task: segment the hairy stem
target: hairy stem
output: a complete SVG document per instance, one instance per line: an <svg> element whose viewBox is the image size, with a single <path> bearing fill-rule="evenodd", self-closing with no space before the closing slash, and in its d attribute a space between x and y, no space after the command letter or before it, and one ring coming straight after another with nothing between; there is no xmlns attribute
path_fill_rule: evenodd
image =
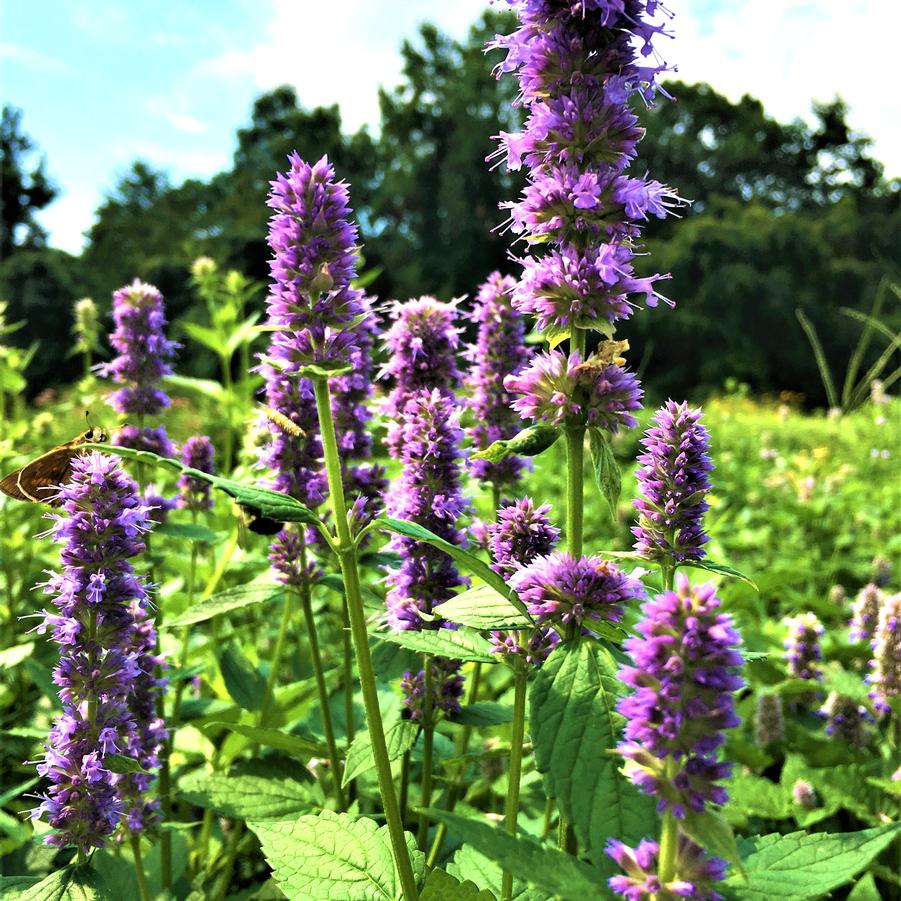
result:
<svg viewBox="0 0 901 901"><path fill-rule="evenodd" d="M424 810L431 805L433 774L434 728L434 709L433 700L434 684L431 655L423 654L424 676L423 705L422 717L424 749L420 808ZM425 813L420 813L417 834L417 843L420 849L425 851L427 843L429 819Z"/></svg>
<svg viewBox="0 0 901 901"><path fill-rule="evenodd" d="M519 805L525 725L526 692L527 674L522 662L517 659L515 665L514 705L507 791L505 810L505 827L512 836L516 833ZM513 875L511 871L504 870L502 882L502 901L512 901L513 893Z"/></svg>
<svg viewBox="0 0 901 901"><path fill-rule="evenodd" d="M151 901L151 896L144 869L140 844L140 837L134 834L131 838L131 845L133 854L135 871L139 889L141 901Z"/></svg>

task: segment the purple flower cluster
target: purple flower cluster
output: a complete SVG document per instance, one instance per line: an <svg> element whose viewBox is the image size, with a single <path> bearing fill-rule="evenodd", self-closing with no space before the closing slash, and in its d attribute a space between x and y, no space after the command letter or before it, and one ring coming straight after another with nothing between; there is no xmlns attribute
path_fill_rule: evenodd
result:
<svg viewBox="0 0 901 901"><path fill-rule="evenodd" d="M303 554L305 546L304 537L299 534L294 527L283 529L272 542L268 558L276 575L276 580L285 585L297 589L305 585L312 585L323 573L313 562L303 566Z"/></svg>
<svg viewBox="0 0 901 901"><path fill-rule="evenodd" d="M887 715L891 710L891 701L901 695L901 592L883 598L876 630L872 642L871 672L867 679L871 687L870 696L878 713Z"/></svg>
<svg viewBox="0 0 901 901"><path fill-rule="evenodd" d="M876 584L870 583L862 588L856 597L852 605L852 616L850 624L850 637L852 641L870 641L873 637L877 624L884 594Z"/></svg>
<svg viewBox="0 0 901 901"><path fill-rule="evenodd" d="M701 410L671 401L655 413L654 423L641 441L644 451L638 458L637 478L641 495L634 503L639 512L639 523L633 530L636 551L645 558L670 560L677 563L704 558L703 545L709 540L703 530L703 516L708 507L705 498L711 487L708 474L713 468L708 454L710 437L701 422Z"/></svg>
<svg viewBox="0 0 901 901"><path fill-rule="evenodd" d="M641 407L642 390L634 375L615 363L605 361L602 357L592 356L583 361L577 352L567 356L556 350L539 355L524 369L515 375L507 376L504 383L508 391L522 395L513 402L513 409L525 418L556 425L583 425L601 428L615 435L621 427L636 427L637 421L631 413Z"/></svg>
<svg viewBox="0 0 901 901"><path fill-rule="evenodd" d="M681 833L677 841L676 857L678 861L677 878L664 883L658 876L659 845L654 841L642 840L636 849L632 849L615 839L610 839L606 852L624 871L624 875L616 875L609 879L610 888L630 901L647 901L652 898L659 899L689 898L693 901L721 901L722 896L712 889L712 885L723 880L726 875L726 862L718 858L707 857L704 850Z"/></svg>
<svg viewBox="0 0 901 901"><path fill-rule="evenodd" d="M736 671L743 661L736 649L742 640L733 627L731 615L723 614L712 583L694 587L680 573L675 591L669 591L642 605L643 618L637 627L638 635L624 642L635 666L623 667L619 678L635 692L619 702L617 709L626 718L625 741L617 750L628 760L626 771L633 782L644 792L658 797L658 811L670 810L680 820L690 810L702 813L706 803L724 804L728 796L718 781L729 776L730 765L717 760L717 749L725 742L725 730L739 725L732 694L744 685Z"/></svg>
<svg viewBox="0 0 901 901"><path fill-rule="evenodd" d="M510 276L503 276L494 271L480 288L473 316L479 324L477 340L471 354L472 364L468 379L472 391L469 403L474 415L473 442L477 449L484 449L496 441L513 437L519 429L518 419L511 407L513 398L503 386L505 377L517 372L527 361L529 354L524 342L524 324L521 316L511 308L511 294L517 282ZM497 463L481 460L470 460L469 469L478 480L492 483L498 490L515 484L525 463L522 459L512 455Z"/></svg>
<svg viewBox="0 0 901 901"><path fill-rule="evenodd" d="M144 798L153 777L148 774L118 774L106 766L108 755L127 755L150 771L157 766L159 749L166 733L154 710L161 685L153 674L160 660L154 655L156 641L146 588L134 572L130 559L144 552L143 536L151 524L134 483L109 456L93 453L73 459L71 481L60 492L63 513L54 516L53 538L62 545L63 571L51 575L44 592L53 595L59 614L46 612L40 631L49 631L62 650L53 676L64 710L53 725L38 772L51 783L33 816L46 815L54 830L47 842L60 846L74 845L83 853L102 845L119 828L141 830L155 816L155 803Z"/></svg>
<svg viewBox="0 0 901 901"><path fill-rule="evenodd" d="M555 552L535 559L530 564L514 573L510 579L510 583L538 623L558 627L568 626L579 629L593 621L619 622L623 614L623 605L627 600L644 598L644 591L640 581L622 572L615 563L595 556L584 556L577 559L566 553Z"/></svg>
<svg viewBox="0 0 901 901"><path fill-rule="evenodd" d="M792 677L810 680L818 680L822 677L819 662L822 658L820 639L824 633L823 625L813 612L807 612L789 618L784 621L789 631L784 642L787 670Z"/></svg>
<svg viewBox="0 0 901 901"><path fill-rule="evenodd" d="M203 472L211 474L215 471L214 461L215 449L209 436L197 435L187 439L181 451L181 460L185 465ZM209 510L213 505L210 484L195 477L183 474L179 479L179 506L194 511Z"/></svg>
<svg viewBox="0 0 901 901"><path fill-rule="evenodd" d="M838 692L832 690L818 712L826 721L826 734L852 746L864 747L872 736L868 725L873 722L873 718L865 706Z"/></svg>
<svg viewBox="0 0 901 901"><path fill-rule="evenodd" d="M110 402L118 412L128 415L157 415L171 403L169 397L159 386L160 379L173 373L169 361L174 357L177 344L166 339L164 331L166 324L163 297L157 288L136 279L133 283L113 293L113 314L115 329L109 340L118 354L110 363L101 365L100 372L123 387L110 396Z"/></svg>
<svg viewBox="0 0 901 901"><path fill-rule="evenodd" d="M460 701L464 692L464 680L461 674L459 661L438 657L430 657L431 682L433 687L431 703L433 708L441 711L448 716L453 716L459 713L461 709ZM401 684L404 711L407 718L419 722L423 720L426 686L425 671L414 673L407 671L404 675Z"/></svg>
<svg viewBox="0 0 901 901"><path fill-rule="evenodd" d="M402 412L398 430L401 471L386 498L386 509L391 516L418 523L453 544L463 544L464 536L456 521L469 507L461 492L461 467L459 410L453 400L436 388L418 390L409 398ZM463 580L450 556L422 542L402 536L394 536L391 546L401 557L400 567L389 572L387 598L388 622L394 630L417 630L428 627L419 614L431 612L433 606L448 599Z"/></svg>

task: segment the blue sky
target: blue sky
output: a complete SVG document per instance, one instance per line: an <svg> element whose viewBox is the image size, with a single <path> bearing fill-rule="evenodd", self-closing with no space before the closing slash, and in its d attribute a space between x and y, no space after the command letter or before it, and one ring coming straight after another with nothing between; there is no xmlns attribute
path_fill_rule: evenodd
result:
<svg viewBox="0 0 901 901"><path fill-rule="evenodd" d="M395 85L400 71L399 48L403 38L415 36L419 21L429 20L460 37L487 6L486 0L427 2L412 0L217 0L118 0L36 0L5 3L0 24L0 96L24 110L24 127L47 155L48 170L63 193L40 217L55 245L77 253L99 202L138 157L168 171L173 180L209 175L229 165L237 128L247 122L254 96L281 83L294 84L304 105L339 102L348 129L378 122L377 85ZM783 120L808 115L811 99L829 100L838 92L851 105L850 124L876 139L876 153L892 176L901 176L901 102L895 85L896 65L873 37L901 33L901 4L872 0L668 0L675 13L676 40L660 45L685 80L706 80L735 100L745 91L762 99L769 113Z"/></svg>

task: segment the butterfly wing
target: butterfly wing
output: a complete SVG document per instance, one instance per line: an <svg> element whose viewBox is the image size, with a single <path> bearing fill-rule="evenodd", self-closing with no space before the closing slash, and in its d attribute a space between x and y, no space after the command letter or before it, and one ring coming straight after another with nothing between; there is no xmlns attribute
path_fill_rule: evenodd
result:
<svg viewBox="0 0 901 901"><path fill-rule="evenodd" d="M9 474L0 481L0 491L8 496L18 500L27 501L35 500L23 492L19 486L18 480L22 470L20 469Z"/></svg>

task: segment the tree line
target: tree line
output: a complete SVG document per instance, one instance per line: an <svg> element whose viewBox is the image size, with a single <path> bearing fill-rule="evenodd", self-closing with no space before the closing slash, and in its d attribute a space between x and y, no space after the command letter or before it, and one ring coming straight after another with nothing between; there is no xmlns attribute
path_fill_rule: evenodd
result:
<svg viewBox="0 0 901 901"><path fill-rule="evenodd" d="M517 126L513 79L496 80L488 74L498 57L483 53L484 40L510 25L504 14L490 12L459 42L424 24L416 41L403 43L403 76L398 88L380 91L380 128L346 133L337 106L304 109L292 87L280 87L256 99L247 125L239 130L232 166L210 178L173 184L165 172L137 160L99 207L79 257L48 247L34 213L52 202L58 192L23 127L22 112L6 106L0 124L2 228L0 232L0 298L9 300L8 320L27 322L9 341L42 343L27 375L34 390L77 376L78 365L60 364L70 345L71 306L76 298L89 294L108 309L110 292L136 276L157 284L168 300L170 318L204 321L206 315L190 284L190 264L202 254L261 281L268 279L267 184L295 147L307 159L328 153L338 171L350 184L364 242L365 265L373 277L370 290L383 298L471 295L492 269L516 273L499 203L519 195L522 174L489 169L484 158L495 148L491 136ZM649 223L645 238L655 270L673 272L666 293L679 303L675 314L661 308L624 326L649 380L667 395L686 396L720 388L732 376L760 391L802 391L813 404L825 400L816 362L794 312L799 307L816 327L828 362L841 371L857 343L861 325L842 313L842 307L868 311L881 278L896 278L901 264L901 181L886 179L865 138L850 130L842 101L813 105L812 123L775 121L749 94L733 103L707 84L667 83L675 102L663 101L640 118L648 131L634 168L672 185L693 202L677 219ZM181 365L186 374L205 375L213 363L199 353ZM882 312L888 326L898 331L901 314L898 303Z"/></svg>

